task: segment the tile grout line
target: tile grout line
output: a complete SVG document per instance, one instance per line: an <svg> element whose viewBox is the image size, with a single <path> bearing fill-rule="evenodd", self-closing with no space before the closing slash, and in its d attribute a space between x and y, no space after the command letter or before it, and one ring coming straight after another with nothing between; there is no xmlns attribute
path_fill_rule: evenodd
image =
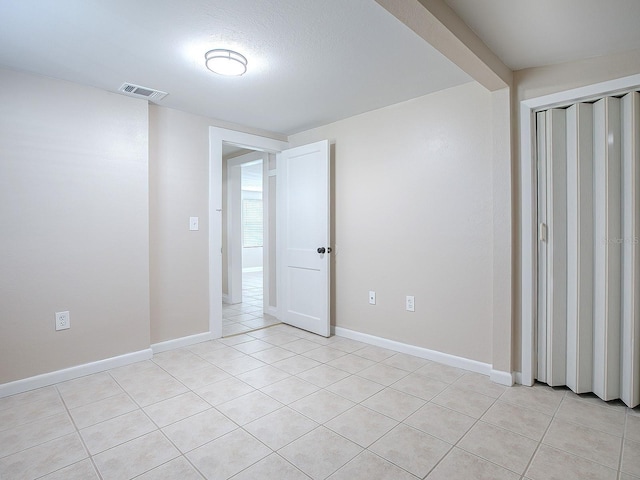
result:
<svg viewBox="0 0 640 480"><path fill-rule="evenodd" d="M80 430L77 425L63 396L58 387L59 384L55 384L55 388L62 402L68 416L71 421L74 428L76 434L80 440L87 456L91 463L94 470L98 476L99 480L103 480L102 474L99 470L94 460L93 456L89 450L84 439L80 433ZM61 468L66 468L71 465L66 466ZM109 373L109 377L112 378L110 374Z"/></svg>

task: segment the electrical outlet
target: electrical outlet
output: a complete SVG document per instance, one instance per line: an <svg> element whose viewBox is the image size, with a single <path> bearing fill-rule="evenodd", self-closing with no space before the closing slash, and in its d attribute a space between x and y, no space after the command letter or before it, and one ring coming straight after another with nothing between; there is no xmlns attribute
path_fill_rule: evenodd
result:
<svg viewBox="0 0 640 480"><path fill-rule="evenodd" d="M415 301L414 296L406 296L406 310L412 312L416 311L415 310Z"/></svg>
<svg viewBox="0 0 640 480"><path fill-rule="evenodd" d="M376 304L376 295L375 291L369 291L369 304L374 305Z"/></svg>
<svg viewBox="0 0 640 480"><path fill-rule="evenodd" d="M69 311L62 312L55 312L55 322L56 320L55 327L56 331L60 330L69 329L70 327L70 320Z"/></svg>

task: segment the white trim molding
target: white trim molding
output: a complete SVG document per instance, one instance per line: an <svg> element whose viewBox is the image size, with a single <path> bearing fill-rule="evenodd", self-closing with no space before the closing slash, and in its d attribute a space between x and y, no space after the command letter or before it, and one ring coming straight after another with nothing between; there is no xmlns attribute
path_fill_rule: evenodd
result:
<svg viewBox="0 0 640 480"><path fill-rule="evenodd" d="M372 345L415 356L446 365L471 371L477 373L489 376L492 380L505 385L512 385L512 383L507 383L506 377L512 378L510 373L493 370L490 364L477 361L428 349L380 337L351 330L341 327L332 327L333 333L337 336L359 341Z"/></svg>
<svg viewBox="0 0 640 480"><path fill-rule="evenodd" d="M508 372L497 370L492 369L489 376L491 381L498 384L506 386L513 386L514 382L514 374Z"/></svg>
<svg viewBox="0 0 640 480"><path fill-rule="evenodd" d="M209 332L197 334L183 337L153 344L150 347L153 353L156 354L179 348L188 346L207 341L212 340L214 336Z"/></svg>
<svg viewBox="0 0 640 480"><path fill-rule="evenodd" d="M615 96L640 87L640 74L638 74L535 98L520 101L520 188L521 192L520 213L521 222L520 227L521 250L520 254L521 276L520 288L522 329L521 330L521 370L516 377L518 383L531 386L535 380L537 311L536 313L537 293L537 252L536 169L533 115L538 111L550 108L567 106L574 103L596 100L605 96Z"/></svg>
<svg viewBox="0 0 640 480"><path fill-rule="evenodd" d="M117 356L68 368L34 376L0 385L0 398L55 384L88 375L127 365L138 362L151 359L153 354L152 349L146 349Z"/></svg>
<svg viewBox="0 0 640 480"><path fill-rule="evenodd" d="M210 126L209 131L209 282L209 330L213 338L222 338L222 205L222 146L224 142L245 148L272 153L281 151L288 147L288 142L280 140L233 130Z"/></svg>

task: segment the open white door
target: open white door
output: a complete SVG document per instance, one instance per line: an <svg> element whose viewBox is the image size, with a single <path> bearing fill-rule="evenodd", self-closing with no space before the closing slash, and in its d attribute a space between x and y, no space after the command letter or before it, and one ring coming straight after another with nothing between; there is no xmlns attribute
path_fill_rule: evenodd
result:
<svg viewBox="0 0 640 480"><path fill-rule="evenodd" d="M281 281L278 296L280 319L287 324L324 336L330 336L330 218L330 170L329 143L327 140L282 151L277 157L277 238Z"/></svg>

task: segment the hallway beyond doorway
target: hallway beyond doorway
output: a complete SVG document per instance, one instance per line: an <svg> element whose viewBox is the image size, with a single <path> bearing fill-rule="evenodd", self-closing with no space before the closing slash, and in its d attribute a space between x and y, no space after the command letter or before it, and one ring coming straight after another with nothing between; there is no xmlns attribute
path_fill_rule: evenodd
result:
<svg viewBox="0 0 640 480"><path fill-rule="evenodd" d="M242 277L242 303L234 304L223 303L222 311L223 321L222 332L224 337L259 329L268 326L280 323L280 321L274 317L263 312L263 274L261 270L257 272L243 272Z"/></svg>

